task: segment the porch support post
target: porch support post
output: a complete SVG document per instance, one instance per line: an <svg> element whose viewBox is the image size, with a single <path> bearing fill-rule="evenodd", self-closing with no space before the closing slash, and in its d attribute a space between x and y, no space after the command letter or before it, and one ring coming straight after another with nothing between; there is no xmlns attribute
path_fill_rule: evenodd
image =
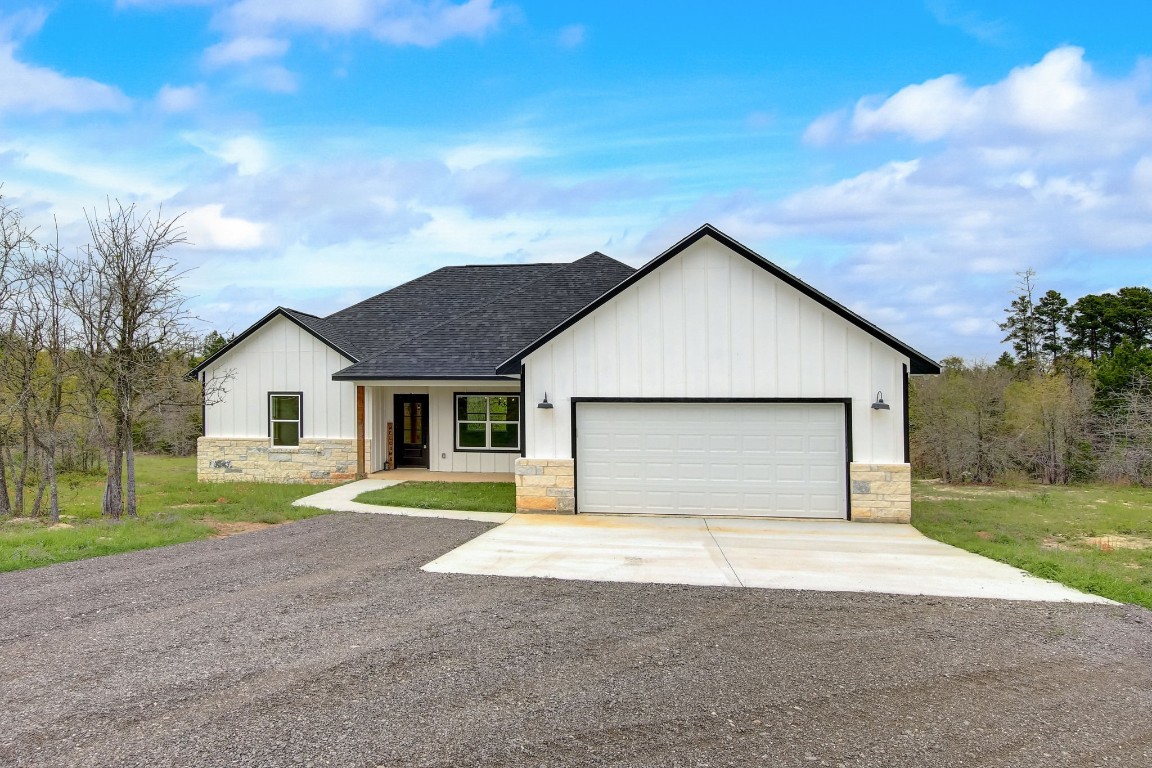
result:
<svg viewBox="0 0 1152 768"><path fill-rule="evenodd" d="M357 462L356 479L362 479L366 478L366 444L365 421L365 386L356 385L356 452Z"/></svg>

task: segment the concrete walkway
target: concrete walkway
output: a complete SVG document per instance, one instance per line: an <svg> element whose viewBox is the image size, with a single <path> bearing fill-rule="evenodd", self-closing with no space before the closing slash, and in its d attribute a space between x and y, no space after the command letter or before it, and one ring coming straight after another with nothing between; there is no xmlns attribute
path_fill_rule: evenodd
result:
<svg viewBox="0 0 1152 768"><path fill-rule="evenodd" d="M502 524L425 565L424 571L518 577L879 593L1061 602L1113 602L1033 576L1011 566L932 540L908 525L793 520L605 515L537 515L387 507L357 503L353 499L364 492L394 485L399 481L365 479L296 500L293 505L339 511L494 522Z"/></svg>
<svg viewBox="0 0 1152 768"><path fill-rule="evenodd" d="M334 511L397 515L416 517L429 517L501 523L513 517L513 513L482 512L450 510L439 510L381 506L354 502L356 497L366 492L397 485L401 480L387 480L367 479L350 483L296 500L293 505Z"/></svg>

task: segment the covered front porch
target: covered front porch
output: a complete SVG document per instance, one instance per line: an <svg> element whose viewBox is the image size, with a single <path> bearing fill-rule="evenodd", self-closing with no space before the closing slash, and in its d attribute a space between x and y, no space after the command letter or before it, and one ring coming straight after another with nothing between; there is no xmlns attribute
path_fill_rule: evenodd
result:
<svg viewBox="0 0 1152 768"><path fill-rule="evenodd" d="M520 378L503 377L496 379L436 381L356 381L358 476L398 479L401 473L412 473L414 479L448 480L447 475L477 475L482 480L512 480L516 459L522 455L523 439L522 425L523 403Z"/></svg>

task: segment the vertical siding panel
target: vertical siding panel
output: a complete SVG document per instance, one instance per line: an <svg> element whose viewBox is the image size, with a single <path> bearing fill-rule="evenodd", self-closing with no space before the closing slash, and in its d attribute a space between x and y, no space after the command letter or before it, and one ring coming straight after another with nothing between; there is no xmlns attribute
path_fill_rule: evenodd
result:
<svg viewBox="0 0 1152 768"><path fill-rule="evenodd" d="M727 397L732 395L732 340L731 273L734 263L725 251L710 247L706 252L705 269L705 282L701 285L706 295L703 303L705 314L703 343L705 347L703 388L707 396Z"/></svg>
<svg viewBox="0 0 1152 768"><path fill-rule="evenodd" d="M754 385L755 396L772 397L777 396L779 389L778 383L779 355L777 339L777 317L776 284L760 270L756 270L757 274L752 282L752 303L753 311L752 330Z"/></svg>
<svg viewBox="0 0 1152 768"><path fill-rule="evenodd" d="M755 277L749 264L732 261L732 269L729 274L729 319L731 343L731 356L728 367L731 384L730 389L732 396L743 397L755 396L754 371L753 328L757 319L753 309L753 294Z"/></svg>
<svg viewBox="0 0 1152 768"><path fill-rule="evenodd" d="M595 396L599 395L597 361L595 355L595 320L589 317L590 322L581 323L574 326L572 336L574 359L580 360L581 364L574 367L576 384L575 391L584 396Z"/></svg>
<svg viewBox="0 0 1152 768"><path fill-rule="evenodd" d="M782 287L776 289L776 331L777 353L776 367L778 386L778 397L794 397L800 395L800 371L799 324L800 320L799 295Z"/></svg>
<svg viewBox="0 0 1152 768"><path fill-rule="evenodd" d="M848 363L847 358L847 325L828 313L824 312L823 332L824 336L822 371L822 396L842 396L844 392L848 391L847 380Z"/></svg>
<svg viewBox="0 0 1152 768"><path fill-rule="evenodd" d="M664 350L666 342L664 336L662 317L660 310L660 289L658 280L640 282L633 288L637 293L638 300L640 363L640 395L651 397L659 397L664 395Z"/></svg>
<svg viewBox="0 0 1152 768"><path fill-rule="evenodd" d="M823 328L825 315L815 303L805 297L800 303L801 310L799 319L800 337L800 390L803 396L810 397L821 396L823 392L823 373L822 366L824 358L823 348L824 338Z"/></svg>
<svg viewBox="0 0 1152 768"><path fill-rule="evenodd" d="M709 334L708 325L709 313L707 283L707 271L698 252L686 252L669 261L669 266L677 264L681 273L681 303L684 320L684 355L685 381L683 394L690 397L707 396Z"/></svg>
<svg viewBox="0 0 1152 768"><path fill-rule="evenodd" d="M621 295L617 313L615 333L618 360L615 392L617 396L638 396L642 391L640 322L640 294L634 286Z"/></svg>
<svg viewBox="0 0 1152 768"><path fill-rule="evenodd" d="M344 397L343 389L348 383L339 383L325 391L319 381L315 383L317 393L324 392L324 396L316 405L315 411L321 422L315 425L313 435L317 436L332 437L338 436L341 425L342 401ZM325 361L330 365L332 360ZM327 354L336 355L332 351Z"/></svg>
<svg viewBox="0 0 1152 768"><path fill-rule="evenodd" d="M849 380L852 385L846 391L852 399L853 425L853 450L857 461L862 457L868 457L872 441L871 396L875 393L872 389L872 356L870 346L870 337L853 328L850 332L850 341L847 352L848 366L851 373Z"/></svg>
<svg viewBox="0 0 1152 768"><path fill-rule="evenodd" d="M619 352L617 334L618 323L616 316L618 304L614 303L593 312L592 319L594 354L597 370L597 394L603 396L616 396L619 391Z"/></svg>
<svg viewBox="0 0 1152 768"><path fill-rule="evenodd" d="M662 396L683 396L686 392L686 360L687 348L685 338L686 320L684 308L683 277L679 262L674 259L651 276L660 282L660 308L663 321L664 382Z"/></svg>

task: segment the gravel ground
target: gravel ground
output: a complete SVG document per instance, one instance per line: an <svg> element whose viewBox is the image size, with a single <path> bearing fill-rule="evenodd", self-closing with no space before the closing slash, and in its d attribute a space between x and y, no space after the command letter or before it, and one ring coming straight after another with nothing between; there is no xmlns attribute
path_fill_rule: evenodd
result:
<svg viewBox="0 0 1152 768"><path fill-rule="evenodd" d="M0 766L816 766L1152 766L1152 613L1137 608L635 584L604 584L423 573L418 567L486 529L484 524L419 518L332 515L242 535L0 576Z"/></svg>

